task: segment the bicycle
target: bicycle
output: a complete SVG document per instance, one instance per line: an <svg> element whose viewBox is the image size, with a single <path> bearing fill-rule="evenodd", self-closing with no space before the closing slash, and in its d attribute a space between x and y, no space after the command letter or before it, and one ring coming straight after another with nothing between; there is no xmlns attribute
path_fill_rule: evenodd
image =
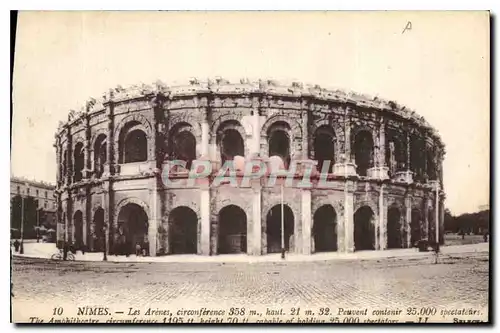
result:
<svg viewBox="0 0 500 333"><path fill-rule="evenodd" d="M59 251L51 256L51 260L63 260L64 256L63 251L61 248ZM66 260L73 261L75 260L75 256L69 250L66 256Z"/></svg>

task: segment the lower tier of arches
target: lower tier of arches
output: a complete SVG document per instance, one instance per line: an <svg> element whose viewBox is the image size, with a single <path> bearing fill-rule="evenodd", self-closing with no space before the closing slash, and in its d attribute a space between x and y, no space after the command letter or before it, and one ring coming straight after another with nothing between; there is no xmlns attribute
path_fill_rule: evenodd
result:
<svg viewBox="0 0 500 333"><path fill-rule="evenodd" d="M253 191L250 197L237 200L210 198L210 193L206 192L205 202L202 197L196 204L177 205L170 210L162 206L153 210L151 201L142 200L134 196L125 196L110 210L97 204L89 209L70 209L62 212L57 232L59 241L67 241L85 246L89 251L106 251L111 254L125 254L139 251L146 256L188 254L210 255L225 254L243 254L260 255L285 251L290 253L309 254L323 252L346 252L380 250L412 247L421 239L434 241L436 237L436 217L439 222L439 238L442 243L442 203L437 212L429 199L426 204L415 205L412 201L406 200L407 206L383 198L379 200L361 200L353 193L334 199L327 197L311 196L311 191L302 190L296 195L297 201L284 199L282 203L273 199L276 193L268 196ZM203 196L204 191L196 192Z"/></svg>

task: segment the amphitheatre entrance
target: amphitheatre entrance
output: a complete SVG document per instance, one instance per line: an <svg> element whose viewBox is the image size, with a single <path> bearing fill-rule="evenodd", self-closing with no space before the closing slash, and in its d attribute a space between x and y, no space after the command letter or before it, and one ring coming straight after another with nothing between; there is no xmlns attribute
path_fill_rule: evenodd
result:
<svg viewBox="0 0 500 333"><path fill-rule="evenodd" d="M320 207L314 214L313 223L313 233L315 248L315 252L337 251L337 234L336 227L337 229L336 214L334 208L329 204Z"/></svg>

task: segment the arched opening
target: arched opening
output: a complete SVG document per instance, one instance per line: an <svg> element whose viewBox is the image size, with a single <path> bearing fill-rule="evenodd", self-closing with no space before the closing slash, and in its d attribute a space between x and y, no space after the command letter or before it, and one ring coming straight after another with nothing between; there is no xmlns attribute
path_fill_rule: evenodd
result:
<svg viewBox="0 0 500 333"><path fill-rule="evenodd" d="M268 131L268 135L269 139L268 143L269 149L268 156L279 156L283 160L285 168L289 169L288 168L290 164L290 127L287 123L282 121L278 121L271 126Z"/></svg>
<svg viewBox="0 0 500 333"><path fill-rule="evenodd" d="M147 160L147 139L146 135L143 131L139 129L135 129L126 134L124 144L124 163L142 162Z"/></svg>
<svg viewBox="0 0 500 333"><path fill-rule="evenodd" d="M196 139L194 135L188 130L186 128L173 132L170 138L171 156L171 160L180 160L186 162L186 168L190 170L192 162L196 159Z"/></svg>
<svg viewBox="0 0 500 333"><path fill-rule="evenodd" d="M83 177L84 161L83 143L80 142L75 145L74 156L74 181L76 182L81 181Z"/></svg>
<svg viewBox="0 0 500 333"><path fill-rule="evenodd" d="M104 216L104 210L101 208L99 208L95 211L94 216L94 232L95 236L94 241L94 250L100 252L104 252L105 248L105 243Z"/></svg>
<svg viewBox="0 0 500 333"><path fill-rule="evenodd" d="M329 167L324 171L331 174L335 160L335 135L333 130L330 126L324 125L315 130L313 143L315 156L315 160L318 162L317 167L317 171L323 172L323 166L325 163L325 161L329 161Z"/></svg>
<svg viewBox="0 0 500 333"><path fill-rule="evenodd" d="M222 163L223 165L227 160L232 161L235 156L244 156L244 142L242 137L240 133L235 129L231 128L223 131L221 135L220 146L220 151Z"/></svg>
<svg viewBox="0 0 500 333"><path fill-rule="evenodd" d="M148 231L148 217L145 211L140 205L133 203L129 203L120 209L118 217L118 239L115 245L117 254L130 254L135 252L136 245L139 244L142 249L149 250Z"/></svg>
<svg viewBox="0 0 500 333"><path fill-rule="evenodd" d="M415 247L417 240L418 242L421 238L421 223L422 219L420 211L418 209L414 208L411 212L411 227L410 225L411 231L411 245Z"/></svg>
<svg viewBox="0 0 500 333"><path fill-rule="evenodd" d="M195 212L191 209L187 207L176 207L169 215L169 234L170 254L197 254L197 240L198 218Z"/></svg>
<svg viewBox="0 0 500 333"><path fill-rule="evenodd" d="M68 167L67 164L67 151L63 151L62 158L62 172L61 179L62 183L65 183L66 181Z"/></svg>
<svg viewBox="0 0 500 333"><path fill-rule="evenodd" d="M281 205L276 205L271 208L267 215L266 222L267 246L267 253L277 253L281 252L281 241L282 237L281 218ZM293 213L291 209L288 205L284 205L284 240L285 250L289 251L293 245L294 227L294 217Z"/></svg>
<svg viewBox="0 0 500 333"><path fill-rule="evenodd" d="M367 206L362 206L364 207L359 208L354 215L354 239L355 251L366 250L375 250L375 235L374 218L374 214L371 208Z"/></svg>
<svg viewBox="0 0 500 333"><path fill-rule="evenodd" d="M337 230L336 213L333 207L329 205L324 205L317 209L314 215L313 220L313 232L315 252L320 252L337 251Z"/></svg>
<svg viewBox="0 0 500 333"><path fill-rule="evenodd" d="M82 212L79 210L74 213L73 221L74 227L74 236L75 242L78 246L83 244L83 231L84 233L83 225L83 216Z"/></svg>
<svg viewBox="0 0 500 333"><path fill-rule="evenodd" d="M357 167L357 174L361 176L366 176L369 168L373 167L373 147L374 147L372 134L368 131L362 130L355 135L354 143L353 147L355 159L355 163Z"/></svg>
<svg viewBox="0 0 500 333"><path fill-rule="evenodd" d="M99 178L101 177L104 171L104 166L107 160L107 148L106 137L104 134L100 134L95 141L94 146L94 172L96 177Z"/></svg>
<svg viewBox="0 0 500 333"><path fill-rule="evenodd" d="M239 207L232 204L221 209L219 215L218 253L222 254L237 253L246 253L247 247L247 220L246 213Z"/></svg>
<svg viewBox="0 0 500 333"><path fill-rule="evenodd" d="M396 248L402 248L401 235L401 215L400 210L396 207L392 207L388 209L387 222L387 245L389 249Z"/></svg>

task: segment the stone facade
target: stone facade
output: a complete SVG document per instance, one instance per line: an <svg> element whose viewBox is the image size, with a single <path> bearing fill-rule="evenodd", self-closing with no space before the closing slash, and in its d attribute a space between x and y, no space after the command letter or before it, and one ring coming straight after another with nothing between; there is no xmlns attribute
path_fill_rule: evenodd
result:
<svg viewBox="0 0 500 333"><path fill-rule="evenodd" d="M38 203L38 209L43 209L48 212L56 212L56 202L54 194L55 186L44 182L35 181L17 177L11 177L10 188L10 197L12 198L18 195L26 197L32 196Z"/></svg>
<svg viewBox="0 0 500 333"><path fill-rule="evenodd" d="M421 238L435 239L435 217L439 218L440 236L443 230L444 195L442 183L442 166L444 146L436 132L420 117L412 111L391 101L299 84L281 85L274 81L250 82L246 79L235 85L220 78L203 84L194 79L186 85L169 87L159 82L152 86L142 85L125 89L118 87L108 92L99 100L91 99L83 110L70 112L67 123L61 125L55 137L58 168L56 195L58 203L58 239L85 243L91 250L118 253L125 247L129 249L139 243L152 255L187 253L214 255L221 253L245 253L258 256L281 249L281 215L284 214L285 248L290 252L306 254L323 251L383 250L389 248L408 247ZM269 186L265 176L235 188L227 184L217 184L201 182L188 186L165 185L161 178L162 170L171 160L180 159L192 163L197 160L211 160L215 174L223 162L242 155L247 160L267 160L274 155L280 156L286 165L293 160L316 161L316 171L312 175L313 188L286 187L282 214L280 186ZM187 178L187 171L179 167L174 176L179 179ZM334 161L328 169L325 160Z"/></svg>

